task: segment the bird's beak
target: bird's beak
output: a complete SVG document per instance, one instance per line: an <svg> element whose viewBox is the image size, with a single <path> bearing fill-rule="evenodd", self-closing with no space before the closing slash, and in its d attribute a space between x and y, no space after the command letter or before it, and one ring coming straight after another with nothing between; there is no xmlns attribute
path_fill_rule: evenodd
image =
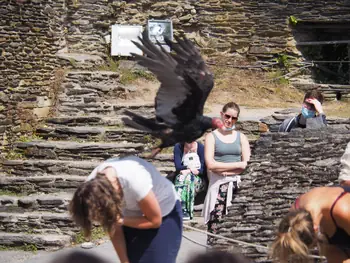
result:
<svg viewBox="0 0 350 263"><path fill-rule="evenodd" d="M224 126L224 124L220 118L212 118L212 126L213 128L217 128L222 129Z"/></svg>

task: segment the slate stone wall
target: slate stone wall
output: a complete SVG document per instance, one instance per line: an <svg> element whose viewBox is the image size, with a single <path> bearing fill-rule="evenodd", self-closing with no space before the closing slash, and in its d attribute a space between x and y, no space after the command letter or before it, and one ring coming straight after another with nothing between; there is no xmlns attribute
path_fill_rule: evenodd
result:
<svg viewBox="0 0 350 263"><path fill-rule="evenodd" d="M314 187L336 184L340 168L340 159L345 150L347 144L350 140L350 132L345 129L333 129L329 128L322 130L295 130L289 133L269 133L261 134L261 138L257 141L253 149L252 158L246 173L242 177L242 185L223 223L219 229L219 234L246 242L260 244L266 246L273 240L275 231L281 217L287 212L291 205L299 195ZM253 258L258 262L268 261L265 250L252 248L233 246L238 250ZM222 240L217 243L218 247L232 248L232 244Z"/></svg>
<svg viewBox="0 0 350 263"><path fill-rule="evenodd" d="M138 0L127 1L107 0L0 0L0 118L0 135L9 127L16 132L30 130L33 118L47 116L54 99L54 88L57 70L68 67L73 68L78 64L81 70L88 64L90 71L96 62L101 63L100 57L106 59L109 53L109 47L104 38L110 33L110 25L117 23L122 24L138 24L145 25L147 19L162 19L169 18L173 21L175 32L183 31L202 46L203 52L209 55L219 51L235 53L239 59L270 60L278 54L287 54L298 57L299 53L295 46L292 29L288 25L287 19L291 14L301 20L340 22L350 21L350 1L316 1L308 0L300 2L295 0L261 1L226 0L194 1L190 0L172 1ZM65 54L75 54L73 53L85 54L77 57L81 60L93 60L90 64L78 63ZM57 57L65 58L64 62Z"/></svg>
<svg viewBox="0 0 350 263"><path fill-rule="evenodd" d="M67 30L68 29L67 43L69 50L89 52L93 54L105 54L106 49L103 36L109 33L109 28L112 23L145 25L148 19L172 19L174 26L174 31L184 31L189 34L204 46L205 51L209 53L220 51L236 52L254 59L269 59L280 53L286 53L297 56L299 53L295 47L292 29L288 24L288 18L293 14L298 20L317 21L339 22L350 21L350 1L318 1L307 0L302 2L295 0L283 0L271 1L267 0L257 1L206 0L196 1L189 0L169 1L141 0L137 1L93 0L68 0Z"/></svg>
<svg viewBox="0 0 350 263"><path fill-rule="evenodd" d="M63 32L63 19L65 11L65 0L48 1L34 0L29 1L1 0L0 5L0 111L0 135L8 128L13 132L29 131L36 120L37 116L45 116L52 104L51 98L53 77L57 68L57 60L55 54L64 43L62 42ZM9 138L3 138L5 144Z"/></svg>

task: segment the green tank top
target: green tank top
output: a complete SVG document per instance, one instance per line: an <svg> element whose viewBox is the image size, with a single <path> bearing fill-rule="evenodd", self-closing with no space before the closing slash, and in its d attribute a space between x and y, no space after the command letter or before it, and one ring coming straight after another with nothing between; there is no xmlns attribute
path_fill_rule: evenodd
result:
<svg viewBox="0 0 350 263"><path fill-rule="evenodd" d="M233 162L240 162L241 160L241 153L242 155L241 144L240 134L241 133L237 132L237 136L235 141L231 143L226 143L221 141L213 131L213 135L215 140L215 148L214 157L215 161L226 163Z"/></svg>

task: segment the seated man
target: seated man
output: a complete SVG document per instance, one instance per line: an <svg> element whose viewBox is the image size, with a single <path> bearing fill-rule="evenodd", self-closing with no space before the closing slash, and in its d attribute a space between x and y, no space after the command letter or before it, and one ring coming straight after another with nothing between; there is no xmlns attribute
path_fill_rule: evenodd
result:
<svg viewBox="0 0 350 263"><path fill-rule="evenodd" d="M322 105L323 101L323 96L320 91L315 90L311 90L305 94L302 106L301 113L297 116L285 119L280 126L278 132L289 132L295 128L321 128L327 126L326 116L323 111Z"/></svg>
<svg viewBox="0 0 350 263"><path fill-rule="evenodd" d="M341 158L341 170L338 178L339 182L342 186L350 186L350 142L349 142L343 155Z"/></svg>

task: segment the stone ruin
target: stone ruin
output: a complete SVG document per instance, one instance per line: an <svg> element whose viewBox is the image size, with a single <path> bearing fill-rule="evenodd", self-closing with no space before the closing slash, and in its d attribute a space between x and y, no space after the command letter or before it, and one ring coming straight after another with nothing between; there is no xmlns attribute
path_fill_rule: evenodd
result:
<svg viewBox="0 0 350 263"><path fill-rule="evenodd" d="M309 0L303 1L229 1L225 0L195 1L165 1L143 0L137 1L91 0L0 0L0 117L0 130L2 145L0 175L0 247L32 245L39 249L55 249L70 245L79 231L72 223L67 213L67 204L75 188L99 161L110 157L128 154L141 154L155 142L146 134L124 127L120 121L123 109L130 109L145 114L153 113L153 105L148 103L132 102L125 100L125 93L138 93L130 86L123 83L121 74L111 69L102 69L109 59L109 45L104 41L112 24L145 24L148 19L172 19L176 33L184 32L201 46L201 51L210 57L209 62L216 64L222 54L231 58L227 66L239 66L248 60L251 65L268 66L284 54L297 61L303 61L303 53L295 41L313 41L314 35L308 34L307 28L324 26L329 29L342 25L338 31L345 27L344 22L350 19L350 1L329 1L322 3ZM238 127L252 138L253 158L245 175L241 189L220 232L226 236L265 245L273 239L274 224L296 196L310 187L336 182L340 157L349 139L349 120L330 120L331 129L319 131L296 131L289 134L272 133L289 112L277 113L261 122L243 122ZM349 88L345 85L338 86L322 85L327 99L348 98ZM172 155L164 153L158 156L153 162L165 176L173 171ZM243 252L261 262L267 260L263 251L242 247ZM296 86L303 88L312 88L316 84L308 79L293 79ZM288 20L292 16L297 17L299 23L293 27ZM227 248L232 245L218 242L218 246ZM256 137L262 133L262 137L256 141ZM265 133L269 126L271 133Z"/></svg>

